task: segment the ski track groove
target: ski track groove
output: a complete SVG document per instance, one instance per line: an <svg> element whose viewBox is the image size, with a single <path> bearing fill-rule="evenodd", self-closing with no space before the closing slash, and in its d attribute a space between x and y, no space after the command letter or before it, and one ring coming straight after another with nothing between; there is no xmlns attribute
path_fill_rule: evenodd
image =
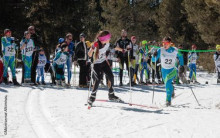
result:
<svg viewBox="0 0 220 138"><path fill-rule="evenodd" d="M46 104L42 101L44 101L42 94L42 93L44 90L44 88L42 92L41 92L39 97L38 97L40 109L41 109L41 112L51 125L52 126L53 124L53 127L60 136L62 136L62 138L65 138L76 137L73 133L70 137L69 133L68 135L61 125L58 124L58 125L54 123L52 123L56 121L54 120L50 117L51 115L49 111L45 108L46 107L42 105Z"/></svg>
<svg viewBox="0 0 220 138"><path fill-rule="evenodd" d="M39 93L41 93L40 89L32 89L28 94L28 95L25 106L25 111L26 117L28 120L31 126L33 131L36 135L37 137L42 138L61 138L61 136L60 136L49 122L42 112L40 108L41 108L39 102Z"/></svg>
<svg viewBox="0 0 220 138"><path fill-rule="evenodd" d="M34 89L30 89L32 90L28 91L27 97L26 97L24 106L23 110L24 109L25 116L28 122L28 124L29 124L31 128L34 133L35 136L38 137L37 133L33 127L31 121L28 116L27 112L26 108L27 110L26 106L27 108L27 104L30 94Z"/></svg>

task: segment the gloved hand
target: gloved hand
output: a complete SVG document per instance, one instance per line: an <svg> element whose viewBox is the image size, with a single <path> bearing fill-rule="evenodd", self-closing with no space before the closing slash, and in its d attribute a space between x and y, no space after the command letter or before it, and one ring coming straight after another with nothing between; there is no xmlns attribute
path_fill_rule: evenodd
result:
<svg viewBox="0 0 220 138"><path fill-rule="evenodd" d="M185 69L184 70L184 66L180 66L179 68L179 72L182 73L183 73Z"/></svg>
<svg viewBox="0 0 220 138"><path fill-rule="evenodd" d="M97 46L98 48L98 42L95 42L92 46L93 51Z"/></svg>

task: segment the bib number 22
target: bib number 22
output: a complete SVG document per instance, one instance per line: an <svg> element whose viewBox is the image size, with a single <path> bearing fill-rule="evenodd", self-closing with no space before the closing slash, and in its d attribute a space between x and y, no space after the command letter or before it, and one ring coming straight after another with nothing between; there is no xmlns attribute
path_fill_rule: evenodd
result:
<svg viewBox="0 0 220 138"><path fill-rule="evenodd" d="M172 64L172 59L165 59L165 64Z"/></svg>

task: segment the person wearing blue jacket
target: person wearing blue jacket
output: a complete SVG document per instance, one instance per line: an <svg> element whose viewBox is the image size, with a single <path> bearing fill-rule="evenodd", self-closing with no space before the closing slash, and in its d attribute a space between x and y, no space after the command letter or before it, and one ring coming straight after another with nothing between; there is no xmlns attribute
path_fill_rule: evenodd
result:
<svg viewBox="0 0 220 138"><path fill-rule="evenodd" d="M177 73L177 69L175 66L175 64L178 57L180 64L180 71L183 72L184 72L184 66L183 68L184 63L183 58L179 53L178 55L178 49L174 47L171 47L171 38L169 37L165 37L163 40L163 47L159 48L154 54L155 57L161 59L161 65L162 69L161 70L163 79L165 84L166 92L166 106L170 106L171 104L171 100L173 92L174 92L174 88L172 84L173 79L176 77Z"/></svg>
<svg viewBox="0 0 220 138"><path fill-rule="evenodd" d="M15 39L14 37L11 37L11 33L10 29L6 29L5 28L4 33L5 36L1 38L2 49L3 55L3 64L4 68L3 75L3 81L7 86L9 83L7 78L8 72L8 67L10 67L12 73L12 77L14 85L20 85L17 81L16 77L15 62L15 55L16 51L15 53L16 48Z"/></svg>
<svg viewBox="0 0 220 138"><path fill-rule="evenodd" d="M66 34L65 41L67 43L68 47L68 51L69 55L67 61L67 69L68 81L68 85L70 85L70 83L72 75L72 58L74 54L74 51L75 47L73 41L72 43L73 37L71 33L67 33L69 34Z"/></svg>
<svg viewBox="0 0 220 138"><path fill-rule="evenodd" d="M56 81L57 86L66 86L65 80L64 73L65 64L67 63L67 59L69 58L68 47L67 43L63 42L65 43L62 43L61 47L61 51L57 52L55 57L53 61L53 66L56 76L56 77L57 83Z"/></svg>
<svg viewBox="0 0 220 138"><path fill-rule="evenodd" d="M197 47L194 43L192 46L192 52L189 53L188 58L188 63L190 64L188 64L190 71L189 78L191 83L192 82L194 81L194 83L198 83L196 77L196 63L198 58L198 54L195 52L194 52L197 48Z"/></svg>

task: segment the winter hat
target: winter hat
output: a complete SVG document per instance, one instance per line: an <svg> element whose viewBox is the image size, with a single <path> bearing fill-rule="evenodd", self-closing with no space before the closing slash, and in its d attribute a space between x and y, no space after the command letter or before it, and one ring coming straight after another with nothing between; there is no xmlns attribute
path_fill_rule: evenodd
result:
<svg viewBox="0 0 220 138"><path fill-rule="evenodd" d="M64 42L64 38L59 38L58 43L60 44Z"/></svg>
<svg viewBox="0 0 220 138"><path fill-rule="evenodd" d="M11 31L10 29L5 29L4 31L4 35L8 33L8 32L12 32Z"/></svg>
<svg viewBox="0 0 220 138"><path fill-rule="evenodd" d="M144 40L140 43L142 43L142 45L144 45L148 43L146 40Z"/></svg>

